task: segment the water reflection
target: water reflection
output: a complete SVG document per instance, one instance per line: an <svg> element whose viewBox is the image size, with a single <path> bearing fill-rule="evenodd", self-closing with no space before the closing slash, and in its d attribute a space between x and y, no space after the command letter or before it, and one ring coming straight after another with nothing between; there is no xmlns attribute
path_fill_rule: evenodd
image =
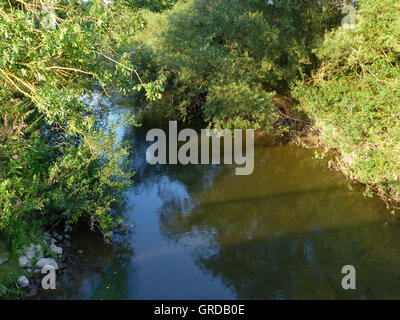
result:
<svg viewBox="0 0 400 320"><path fill-rule="evenodd" d="M289 146L269 147L259 147L256 151L256 166L253 176L235 176L232 169L224 168L216 175L211 187L191 193L192 207L190 211L173 197L167 197L160 218L161 232L171 241L185 243L197 264L208 276L221 279L224 285L232 290L238 298L248 299L369 298L398 298L400 293L399 269L400 255L396 248L400 248L400 238L395 220L388 216L384 206L380 201L364 199L359 190L350 191L341 177L326 169L326 163L312 158L313 151ZM341 287L341 268L349 263L357 268L358 291L344 291ZM190 245L189 239L198 238L206 239L200 244Z"/></svg>
<svg viewBox="0 0 400 320"><path fill-rule="evenodd" d="M326 162L313 159L314 151L266 140L258 141L255 151L255 170L250 176L236 176L233 166L199 165L175 165L151 166L146 163L145 154L149 144L145 140L146 131L152 128L165 128L168 123L151 114L141 119L142 127L121 131L121 139L132 143L131 161L136 172L133 186L126 194L127 206L136 208L126 212L133 224L128 235L116 238L113 246L107 247L87 233L76 231L86 254L80 255L75 247L76 265L63 280L60 291L52 297L81 298L158 299L269 299L400 298L400 234L397 220L388 214L383 203L375 199L365 199L356 185L353 192L347 188L347 183L340 175L328 170ZM355 265L357 272L357 291L344 291L341 287L341 267L348 264Z"/></svg>

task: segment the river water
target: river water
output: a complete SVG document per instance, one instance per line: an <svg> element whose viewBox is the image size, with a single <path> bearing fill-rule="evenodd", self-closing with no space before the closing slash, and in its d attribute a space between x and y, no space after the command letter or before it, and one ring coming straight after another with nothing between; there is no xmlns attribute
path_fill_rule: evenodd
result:
<svg viewBox="0 0 400 320"><path fill-rule="evenodd" d="M328 169L327 160L317 160L314 156L315 150L279 143L266 138L257 141L255 152L255 166L253 174L246 176L237 176L232 165L175 165L151 166L146 163L145 152L150 143L145 141L146 132L152 128L166 126L155 117L147 116L140 120L144 124L139 128L125 128L119 132L120 138L132 144L131 163L136 172L133 185L126 194L127 207L125 212L130 224L127 231L114 235L112 245L106 245L98 235L80 227L72 233L73 242L70 253L73 262L65 274L57 278L57 290L46 292L41 290L35 298L70 299L351 299L400 298L400 226L395 216L390 215L383 202L377 199L368 199L363 196L361 187L349 184L341 175ZM354 265L357 273L357 290L343 290L341 286L343 275L341 271L344 265ZM113 113L111 119L118 119L118 113Z"/></svg>

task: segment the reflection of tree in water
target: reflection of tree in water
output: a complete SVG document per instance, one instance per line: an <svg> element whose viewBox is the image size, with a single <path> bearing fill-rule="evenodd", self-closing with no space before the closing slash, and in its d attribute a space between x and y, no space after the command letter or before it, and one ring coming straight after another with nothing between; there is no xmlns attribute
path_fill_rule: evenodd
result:
<svg viewBox="0 0 400 320"><path fill-rule="evenodd" d="M248 177L239 178L226 168L215 166L182 166L176 165L148 166L144 157L149 143L143 143L148 129L155 128L165 128L166 122L155 123L153 119L142 119L143 127L126 133L125 138L133 142L132 160L135 171L135 192L141 192L146 188L156 186L163 204L160 210L160 221L161 231L168 240L187 242L199 267L211 276L221 278L225 284L235 290L239 298L261 299L266 298L387 298L400 297L400 234L392 222L385 228L382 203L363 199L360 193L347 191L335 175L322 168L327 165L320 161L313 161L310 151L276 145L271 149L262 148L256 149L256 165L254 174ZM340 272L342 265L353 264L357 270L357 292L344 291L340 285L343 276Z"/></svg>
<svg viewBox="0 0 400 320"><path fill-rule="evenodd" d="M234 289L238 298L251 299L288 298L292 299L321 298L392 298L400 296L400 235L394 220L385 227L384 215L387 214L379 201L365 200L359 192L351 192L339 185L329 185L332 181L320 187L281 192L277 183L275 192L273 187L265 194L259 193L253 196L245 192L254 177L241 185L233 175L225 174L215 180L213 188L197 193L192 200L193 208L189 211L176 200L167 201L163 207L160 222L163 234L173 241L187 241L187 237L204 239L201 244L190 247L196 262L206 273L222 279L226 285ZM348 264L354 265L357 270L357 291L344 291L341 287L341 268Z"/></svg>
<svg viewBox="0 0 400 320"><path fill-rule="evenodd" d="M113 237L112 242L106 265L108 267L100 272L100 279L95 288L91 296L92 299L127 299L129 294L133 290L128 285L133 282L128 278L135 276L135 269L131 262L134 253L127 235L125 234L118 234ZM100 262L104 264L104 261Z"/></svg>
<svg viewBox="0 0 400 320"><path fill-rule="evenodd" d="M154 128L159 128L164 130L168 138L168 120L157 118L157 115L152 114L148 114L140 119L141 127L132 130L126 133L124 140L132 142L132 151L130 158L135 173L134 180L134 188L136 192L141 192L141 188L145 188L150 186L160 185L159 194L162 199L168 199L178 190L173 190L169 183L176 182L182 185L188 193L199 192L212 185L213 179L220 170L220 166L202 165L189 165L185 166L179 165L149 165L146 161L146 154L147 148L154 142L146 142L146 135L148 131ZM163 181L164 177L168 177L165 184Z"/></svg>
<svg viewBox="0 0 400 320"><path fill-rule="evenodd" d="M95 232L90 232L86 224L82 224L73 230L71 235L72 239L72 245L67 251L67 256L69 260L65 273L57 276L57 289L47 291L39 289L38 295L31 298L36 299L84 299L88 298L97 299L122 299L127 298L130 291L128 278L135 275L135 269L130 263L134 253L129 240L129 234L118 232L113 235L110 243L106 244L102 235ZM118 126L117 138L123 140L129 134L130 130L121 126L119 119L122 115L127 114L129 110L122 108L116 111L112 108L114 104L120 104L119 98L103 98L95 95L86 98L90 111L96 113L100 121L99 127L107 131L111 122Z"/></svg>

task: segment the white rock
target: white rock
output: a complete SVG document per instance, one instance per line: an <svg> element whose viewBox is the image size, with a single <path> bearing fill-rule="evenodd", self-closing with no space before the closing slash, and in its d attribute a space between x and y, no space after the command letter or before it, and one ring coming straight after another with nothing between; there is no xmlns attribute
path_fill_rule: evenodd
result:
<svg viewBox="0 0 400 320"><path fill-rule="evenodd" d="M28 260L32 260L35 255L35 252L32 250L28 250L25 252L25 256Z"/></svg>
<svg viewBox="0 0 400 320"><path fill-rule="evenodd" d="M30 262L25 256L21 256L19 259L19 267L22 268L26 268L30 266Z"/></svg>
<svg viewBox="0 0 400 320"><path fill-rule="evenodd" d="M4 257L0 257L0 265L1 265L7 262L8 260L8 258L6 257L2 258Z"/></svg>
<svg viewBox="0 0 400 320"><path fill-rule="evenodd" d="M51 236L48 232L44 232L43 235L44 238L48 240L52 237Z"/></svg>
<svg viewBox="0 0 400 320"><path fill-rule="evenodd" d="M20 288L25 288L29 286L30 284L29 280L24 276L22 276L17 279L17 283Z"/></svg>
<svg viewBox="0 0 400 320"><path fill-rule="evenodd" d="M56 244L51 244L50 248L51 252L53 252L59 255L61 255L63 251L63 249L62 248L55 245Z"/></svg>
<svg viewBox="0 0 400 320"><path fill-rule="evenodd" d="M42 266L48 265L53 266L57 271L58 269L58 265L56 261L54 259L50 258L41 258L36 264L37 267L42 269L44 267Z"/></svg>
<svg viewBox="0 0 400 320"><path fill-rule="evenodd" d="M35 255L35 249L32 244L31 246L27 247L25 250L25 254L26 258L29 258L27 259L32 260Z"/></svg>
<svg viewBox="0 0 400 320"><path fill-rule="evenodd" d="M37 254L38 258L38 259L43 258L42 249L41 245L40 244L36 245L35 244L31 244L29 247L25 248L25 256L30 260L32 260Z"/></svg>
<svg viewBox="0 0 400 320"><path fill-rule="evenodd" d="M51 244L53 244L57 243L57 240L53 238L51 238L50 242L51 240Z"/></svg>

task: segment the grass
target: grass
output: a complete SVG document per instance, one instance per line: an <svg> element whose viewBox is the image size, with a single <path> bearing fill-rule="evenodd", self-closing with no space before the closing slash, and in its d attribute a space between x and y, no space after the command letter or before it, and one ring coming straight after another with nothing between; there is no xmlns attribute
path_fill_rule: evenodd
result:
<svg viewBox="0 0 400 320"><path fill-rule="evenodd" d="M15 283L18 278L19 277L24 274L23 270L19 268L19 258L17 254L11 252L11 247L5 236L2 234L0 234L0 258L8 258L8 261L0 266L0 299L9 298L17 298L22 297L24 291L17 289ZM7 288L7 290L4 289Z"/></svg>

